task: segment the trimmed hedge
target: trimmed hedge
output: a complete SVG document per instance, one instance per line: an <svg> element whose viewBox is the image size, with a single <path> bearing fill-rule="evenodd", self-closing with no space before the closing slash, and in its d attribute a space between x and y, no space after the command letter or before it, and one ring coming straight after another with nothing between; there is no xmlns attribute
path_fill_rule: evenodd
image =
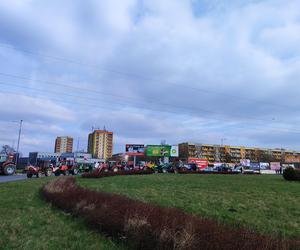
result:
<svg viewBox="0 0 300 250"><path fill-rule="evenodd" d="M87 173L82 174L82 177L85 178L100 178L107 177L129 175L143 175L151 174L155 173L151 170L133 170L127 171L109 172L101 172L97 170L94 170L94 171Z"/></svg>
<svg viewBox="0 0 300 250"><path fill-rule="evenodd" d="M300 240L289 241L280 239L274 239L270 237L258 234L248 230L221 224L215 221L190 215L185 213L181 210L174 208L167 208L145 203L119 195L95 191L86 189L77 185L73 177L59 177L45 185L41 191L44 198L59 208L75 216L81 217L91 226L104 233L127 243L133 249L139 249L148 250L159 249L164 250L171 249L194 250L198 249L209 250L217 249L221 250L234 249L253 250L251 249L268 250L275 249L279 250L296 249L300 249Z"/></svg>
<svg viewBox="0 0 300 250"><path fill-rule="evenodd" d="M295 169L291 167L286 168L283 172L283 175L284 179L288 180L289 181L300 181L300 171L299 169Z"/></svg>

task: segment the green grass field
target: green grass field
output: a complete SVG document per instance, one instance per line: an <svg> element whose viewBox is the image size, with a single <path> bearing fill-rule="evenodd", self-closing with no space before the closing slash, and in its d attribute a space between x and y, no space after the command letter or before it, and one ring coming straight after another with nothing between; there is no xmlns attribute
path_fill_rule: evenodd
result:
<svg viewBox="0 0 300 250"><path fill-rule="evenodd" d="M271 235L276 236L280 235L284 237L300 237L300 183L286 181L280 176L270 176L264 175L258 176L234 175L180 175L169 174L165 175L135 176L122 176L92 180L90 179L80 179L80 184L87 187L126 195L146 202L150 202L171 207L177 207L182 209L189 213L216 219L222 222L233 224L237 224Z"/></svg>
<svg viewBox="0 0 300 250"><path fill-rule="evenodd" d="M90 188L127 195L133 198L166 206L181 208L189 213L214 218L226 223L243 225L274 236L281 235L288 237L300 237L300 183L284 181L281 176L233 176L199 175L161 175L133 176L122 176L98 179L89 179L77 178L80 185ZM125 249L125 248L91 230L80 219L76 219L52 207L39 197L39 188L50 179L42 178L12 183L0 183L0 249L116 249Z"/></svg>
<svg viewBox="0 0 300 250"><path fill-rule="evenodd" d="M97 233L87 228L81 220L75 219L59 210L53 208L47 203L39 198L39 190L43 183L50 180L46 178L34 179L26 181L20 181L13 183L0 183L0 250L9 249L26 249L30 250L37 249L51 249L55 250L60 249L106 249L110 250L125 249L110 240L103 237Z"/></svg>

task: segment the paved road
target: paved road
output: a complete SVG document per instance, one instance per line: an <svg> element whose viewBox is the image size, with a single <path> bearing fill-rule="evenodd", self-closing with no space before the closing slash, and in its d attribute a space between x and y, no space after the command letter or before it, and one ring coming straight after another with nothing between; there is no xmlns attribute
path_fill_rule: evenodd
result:
<svg viewBox="0 0 300 250"><path fill-rule="evenodd" d="M5 182L9 182L21 180L27 179L27 176L24 174L16 174L18 175L6 176L2 176L1 174L0 179L0 183L3 182L1 183Z"/></svg>

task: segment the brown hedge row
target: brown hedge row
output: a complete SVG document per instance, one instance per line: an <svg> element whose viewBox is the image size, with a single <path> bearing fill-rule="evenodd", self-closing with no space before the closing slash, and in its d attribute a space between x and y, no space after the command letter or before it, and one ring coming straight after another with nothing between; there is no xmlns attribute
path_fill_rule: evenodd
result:
<svg viewBox="0 0 300 250"><path fill-rule="evenodd" d="M91 171L93 172L83 173L82 176L84 178L99 178L116 176L131 175L145 175L152 174L156 173L154 171L149 169L150 170L132 170L128 171L108 172L101 172L97 170ZM184 171L180 170L176 172L180 174L201 174L210 175L208 174L215 175L232 175L241 174L238 172L214 172L194 171Z"/></svg>
<svg viewBox="0 0 300 250"><path fill-rule="evenodd" d="M124 175L143 175L151 174L155 173L151 170L132 170L128 171L108 172L101 172L97 170L94 170L94 171L86 173L83 173L82 176L84 178L99 178L108 177Z"/></svg>
<svg viewBox="0 0 300 250"><path fill-rule="evenodd" d="M220 224L212 220L197 217L187 214L180 210L175 208L167 208L145 203L135 200L123 196L90 190L81 187L77 185L73 177L60 177L48 183L42 188L41 193L45 199L64 211L83 218L89 224L101 232L125 242L133 249L142 249L146 250L161 249L178 249L182 250L203 249L219 250L236 249L251 250L255 249L259 250L276 249L280 250L291 249L299 249L300 245L300 241L287 241L278 239L274 239L246 230Z"/></svg>

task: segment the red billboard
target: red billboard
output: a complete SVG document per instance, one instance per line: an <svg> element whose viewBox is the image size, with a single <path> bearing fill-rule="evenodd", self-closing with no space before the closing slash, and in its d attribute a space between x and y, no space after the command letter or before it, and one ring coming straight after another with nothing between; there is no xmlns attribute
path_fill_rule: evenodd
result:
<svg viewBox="0 0 300 250"><path fill-rule="evenodd" d="M207 167L208 167L208 161L207 159L197 158L188 158L188 163L195 163L198 167L199 169L203 169Z"/></svg>

